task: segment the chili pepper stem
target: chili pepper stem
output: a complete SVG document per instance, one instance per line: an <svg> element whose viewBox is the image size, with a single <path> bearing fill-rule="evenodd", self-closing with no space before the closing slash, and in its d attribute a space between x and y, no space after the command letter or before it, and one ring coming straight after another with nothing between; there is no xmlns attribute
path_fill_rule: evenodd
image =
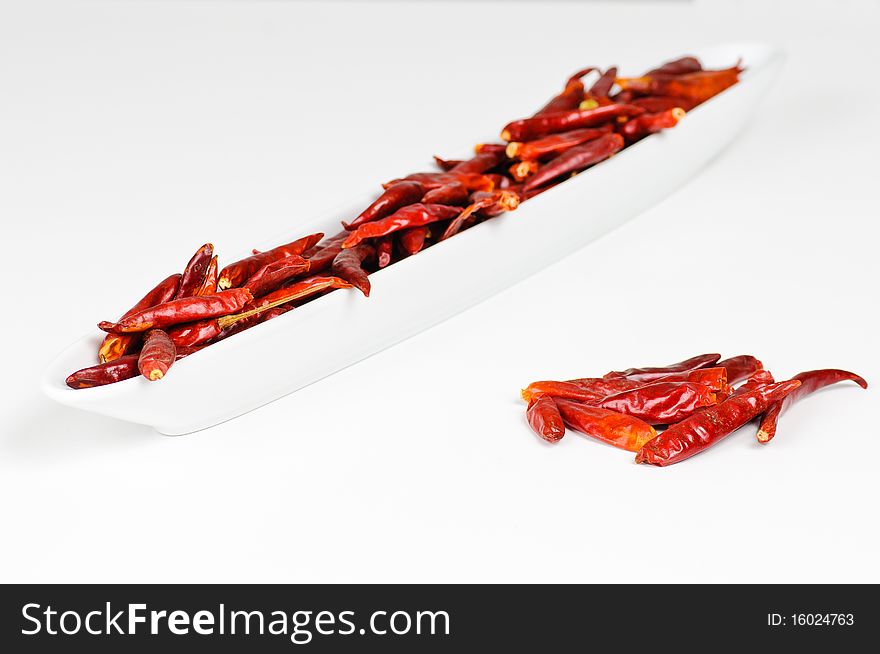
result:
<svg viewBox="0 0 880 654"><path fill-rule="evenodd" d="M769 434L763 430L759 430L756 435L758 442L764 444L768 443L770 439Z"/></svg>
<svg viewBox="0 0 880 654"><path fill-rule="evenodd" d="M153 369L155 370L150 371L149 378L150 381L154 381L159 380L163 378L163 374L161 370L157 369Z"/></svg>
<svg viewBox="0 0 880 654"><path fill-rule="evenodd" d="M239 321L261 313L265 311L291 301L289 298L282 298L264 306L253 309L237 314L225 316L218 318L217 322L221 330L223 330Z"/></svg>

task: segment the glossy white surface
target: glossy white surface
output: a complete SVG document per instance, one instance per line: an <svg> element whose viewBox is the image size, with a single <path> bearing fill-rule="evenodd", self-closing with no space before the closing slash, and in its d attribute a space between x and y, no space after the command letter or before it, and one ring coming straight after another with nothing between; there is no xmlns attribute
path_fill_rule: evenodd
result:
<svg viewBox="0 0 880 654"><path fill-rule="evenodd" d="M0 3L0 211L4 230L2 336L4 364L0 384L0 581L401 581L732 581L880 581L880 528L875 518L880 479L876 472L878 353L876 157L880 136L873 128L880 89L863 78L880 54L877 5L856 2L616 3L477 3L131 2ZM672 57L698 44L744 41L778 43L788 55L783 70L748 126L725 152L679 191L600 239L452 319L251 413L191 436L166 439L147 427L61 406L39 391L43 372L59 351L103 316L125 310L133 289L147 289L159 271L176 269L206 239L230 254L263 236L299 232L306 221L413 162L496 129L513 115L527 114L577 66L626 60L650 66L659 52ZM706 454L664 471L636 466L626 453L571 435L554 448L536 441L525 424L518 388L536 377L570 377L632 365L659 364L711 350L757 353L780 376L819 365L852 368L874 384L868 391L840 386L804 401L784 417L784 432L762 449L746 428ZM498 12L523 11L533 42L528 67L511 67L510 29L499 29ZM647 551L689 552L686 567L644 565ZM214 403L226 401L223 378L212 381ZM379 84L384 90L381 104L362 102ZM482 37L461 42L461 26Z"/></svg>
<svg viewBox="0 0 880 654"><path fill-rule="evenodd" d="M93 389L69 389L63 381L70 372L93 364L101 333L86 336L65 351L47 369L42 386L48 396L64 404L125 420L151 425L165 434L177 435L205 428L255 409L416 334L536 272L623 223L686 183L729 143L755 111L782 64L782 54L767 45L736 43L694 50L706 67L725 68L741 60L746 69L740 83L689 113L676 129L649 137L598 166L529 201L514 212L482 224L372 275L371 297L365 300L357 290L336 292L226 340L179 362L159 384L140 378ZM378 195L373 191L301 227L296 237L310 232L337 233L341 220L351 220ZM292 233L260 244L261 249L290 241ZM222 379L223 401L214 401L216 379ZM432 168L400 165L401 174ZM621 69L638 71L637 62L621 61ZM473 143L493 140L491 133L472 138ZM222 261L227 263L246 255L241 252ZM664 53L657 51L652 60L663 61ZM544 101L536 90L535 105Z"/></svg>

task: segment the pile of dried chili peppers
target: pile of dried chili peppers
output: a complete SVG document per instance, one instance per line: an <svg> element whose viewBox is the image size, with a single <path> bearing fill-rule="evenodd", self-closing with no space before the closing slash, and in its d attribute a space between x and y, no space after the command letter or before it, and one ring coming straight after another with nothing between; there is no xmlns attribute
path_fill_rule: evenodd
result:
<svg viewBox="0 0 880 654"><path fill-rule="evenodd" d="M664 367L632 368L595 378L534 382L521 392L528 405L526 418L534 432L547 442L556 443L564 436L567 428L586 434L611 445L636 453L635 462L663 466L680 462L710 447L753 419L761 418L756 440L765 444L775 436L779 415L793 403L826 386L848 379L867 389L867 382L861 377L845 370L825 369L804 372L779 383L755 356L743 355L721 360L719 354L704 354ZM661 425L666 428L658 433L655 427Z"/></svg>
<svg viewBox="0 0 880 654"><path fill-rule="evenodd" d="M686 112L737 82L741 67L706 71L695 57L681 57L635 78L618 78L616 66L603 71L587 67L569 78L563 90L532 116L509 123L500 133L504 143L478 144L472 159L452 161L435 157L439 171L415 173L385 183L381 195L334 236L313 234L220 268L211 244L198 249L182 273L165 278L117 321L98 323L107 334L99 350L99 364L73 373L67 379L68 387L77 388L100 386L141 375L150 380L162 379L176 360L337 289L354 287L369 297L371 273L433 245L480 222L517 208L519 204L609 157L646 136L676 125ZM597 79L587 88L583 80L593 73Z"/></svg>

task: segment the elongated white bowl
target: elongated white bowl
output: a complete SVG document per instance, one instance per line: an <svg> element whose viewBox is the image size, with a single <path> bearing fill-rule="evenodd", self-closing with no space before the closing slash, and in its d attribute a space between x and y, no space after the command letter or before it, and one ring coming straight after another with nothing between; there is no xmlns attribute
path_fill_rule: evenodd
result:
<svg viewBox="0 0 880 654"><path fill-rule="evenodd" d="M159 383L137 378L98 388L74 390L65 386L65 377L73 371L93 364L102 335L96 332L82 338L59 355L47 369L42 385L46 395L62 404L150 426L167 435L190 433L228 420L292 392L409 337L465 309L571 253L659 201L687 181L736 136L771 83L782 62L781 52L762 44L729 44L693 52L709 67L728 67L741 58L746 70L740 83L689 113L676 128L648 138L578 176L523 204L517 211L492 219L372 275L372 295L366 299L357 291L338 291L216 344L177 363L170 374ZM349 219L376 197L375 191L301 228L301 232L337 233L340 219ZM217 402L212 381L223 379L223 400Z"/></svg>

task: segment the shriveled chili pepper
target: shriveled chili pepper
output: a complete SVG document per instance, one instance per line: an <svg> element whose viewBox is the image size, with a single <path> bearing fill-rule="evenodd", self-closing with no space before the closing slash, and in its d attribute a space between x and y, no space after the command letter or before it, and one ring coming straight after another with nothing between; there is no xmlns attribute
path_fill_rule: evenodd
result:
<svg viewBox="0 0 880 654"><path fill-rule="evenodd" d="M176 360L176 350L175 345L167 333L160 329L152 329L146 333L144 344L138 359L138 367L141 374L150 381L160 380L165 375Z"/></svg>
<svg viewBox="0 0 880 654"><path fill-rule="evenodd" d="M380 269L385 267L391 263L393 252L393 236L387 236L375 239L375 245L377 253L377 258L378 266Z"/></svg>
<svg viewBox="0 0 880 654"><path fill-rule="evenodd" d="M178 324L222 316L238 311L254 298L248 289L237 288L219 292L215 295L183 298L169 301L137 312L115 323L103 322L98 325L100 329L113 333L128 333L143 332L155 328L163 328Z"/></svg>
<svg viewBox="0 0 880 654"><path fill-rule="evenodd" d="M494 168L506 160L505 146L495 147L487 147L491 144L481 144L484 146L482 150L478 152L470 159L457 163L449 172L455 174L482 174Z"/></svg>
<svg viewBox="0 0 880 654"><path fill-rule="evenodd" d="M298 255L292 255L272 262L262 267L243 283L241 287L249 290L255 298L274 290L290 279L302 275L310 270L311 261Z"/></svg>
<svg viewBox="0 0 880 654"><path fill-rule="evenodd" d="M700 369L684 372L671 373L656 380L658 382L691 382L701 384L717 392L724 392L728 390L729 386L727 369L721 366L719 361L714 367Z"/></svg>
<svg viewBox="0 0 880 654"><path fill-rule="evenodd" d="M448 184L432 189L425 194L422 203L429 204L462 205L467 203L469 192L467 188L461 183L457 181L453 181Z"/></svg>
<svg viewBox="0 0 880 654"><path fill-rule="evenodd" d="M212 258L208 266L204 281L200 288L198 288L194 294L199 296L216 294L218 282L219 269L218 264L218 256L216 255L212 257Z"/></svg>
<svg viewBox="0 0 880 654"><path fill-rule="evenodd" d="M634 116L644 113L643 109L630 105L613 104L589 110L575 110L543 115L511 122L502 130L501 137L506 141L525 141L534 140L555 133L568 131L579 128L594 127L610 122L620 117L627 117Z"/></svg>
<svg viewBox="0 0 880 654"><path fill-rule="evenodd" d="M533 115L537 116L574 109L578 107L584 96L584 85L581 78L594 71L596 67L588 67L577 72L569 78L562 92L553 98Z"/></svg>
<svg viewBox="0 0 880 654"><path fill-rule="evenodd" d="M341 223L346 230L352 230L361 224L386 217L401 208L421 201L427 190L419 181L399 181L386 186L386 190L381 194L379 198L375 201L353 220L349 223Z"/></svg>
<svg viewBox="0 0 880 654"><path fill-rule="evenodd" d="M702 66L699 60L692 56L684 56L677 59L669 61L654 69L644 74L646 76L679 75L696 72L702 70Z"/></svg>
<svg viewBox="0 0 880 654"><path fill-rule="evenodd" d="M137 376L138 372L138 354L125 355L103 363L76 371L67 377L66 383L70 388L79 389L90 388L110 384Z"/></svg>
<svg viewBox="0 0 880 654"><path fill-rule="evenodd" d="M584 99L588 102L592 101L593 104L585 106L581 103L580 108L585 109L593 108L598 106L610 104L609 94L616 80L618 70L617 67L611 67L605 71L584 95Z"/></svg>
<svg viewBox="0 0 880 654"><path fill-rule="evenodd" d="M208 319L180 325L168 329L168 335L177 348L192 347L206 343L219 336L222 330L216 319Z"/></svg>
<svg viewBox="0 0 880 654"><path fill-rule="evenodd" d="M663 377L673 373L685 372L713 366L720 360L720 354L710 353L696 356L677 363L666 366L658 367L631 368L618 372L610 372L603 376L607 379L619 377L624 377L631 380L646 382L656 381Z"/></svg>
<svg viewBox="0 0 880 654"><path fill-rule="evenodd" d="M309 260L309 271L313 274L319 273L330 267L336 256L342 250L342 243L351 235L349 231L344 230L333 236L323 240L319 245L304 253L303 256Z"/></svg>
<svg viewBox="0 0 880 654"><path fill-rule="evenodd" d="M715 365L726 369L728 382L730 384L736 384L743 381L756 372L763 369L763 363L752 355L739 355L719 361Z"/></svg>
<svg viewBox="0 0 880 654"><path fill-rule="evenodd" d="M666 382L660 381L605 397L592 403L596 406L638 418L652 425L677 423L688 417L701 408L715 405L717 401L715 392L707 386L693 382Z"/></svg>
<svg viewBox="0 0 880 654"><path fill-rule="evenodd" d="M657 113L644 114L626 122L620 126L619 131L629 142L638 140L648 135L656 133L664 129L668 129L676 126L681 119L685 117L685 111L680 106L675 108Z"/></svg>
<svg viewBox="0 0 880 654"><path fill-rule="evenodd" d="M481 193L472 195L470 199L475 200L451 221L439 240L444 240L458 233L475 212L483 212L487 215L498 215L503 212L515 210L520 204L520 194L512 189Z"/></svg>
<svg viewBox="0 0 880 654"><path fill-rule="evenodd" d="M260 269L268 264L290 256L301 255L319 242L323 237L323 233L317 233L296 240L290 243L256 254L227 266L219 273L218 288L223 289L238 287Z"/></svg>
<svg viewBox="0 0 880 654"><path fill-rule="evenodd" d="M329 290L354 287L347 280L334 276L316 276L296 281L285 287L254 300L244 307L244 311L239 314L222 316L218 319L219 325L223 329L249 315L294 301L302 300Z"/></svg>
<svg viewBox="0 0 880 654"><path fill-rule="evenodd" d="M209 268L214 254L214 249L212 243L207 243L198 249L185 267L176 296L176 298L182 298L197 295L200 290L204 287Z"/></svg>
<svg viewBox="0 0 880 654"><path fill-rule="evenodd" d="M767 443L775 436L779 416L794 403L822 388L843 381L852 381L866 390L868 385L864 378L851 372L837 369L821 369L799 373L792 378L801 382L800 386L790 393L784 398L769 405L762 418L760 427L757 433L758 442Z"/></svg>
<svg viewBox="0 0 880 654"><path fill-rule="evenodd" d="M429 227L427 226L414 227L400 232L399 240L401 248L407 255L413 255L422 250L430 233Z"/></svg>
<svg viewBox="0 0 880 654"><path fill-rule="evenodd" d="M595 128L583 128L555 134L536 140L524 142L513 141L507 145L507 155L512 158L516 157L525 160L539 160L551 155L557 154L576 146L599 137L613 129L611 123Z"/></svg>
<svg viewBox="0 0 880 654"><path fill-rule="evenodd" d="M600 398L627 390L638 388L645 385L645 382L631 380L624 377L617 377L613 378L583 378L568 380L568 383L576 385L583 390L591 393Z"/></svg>
<svg viewBox="0 0 880 654"><path fill-rule="evenodd" d="M531 403L537 398L544 395L556 398L561 398L570 399L583 402L593 402L600 399L607 394L582 386L575 382L555 381L539 381L530 383L527 388L521 390L521 396L527 402Z"/></svg>
<svg viewBox="0 0 880 654"><path fill-rule="evenodd" d="M631 104L642 108L647 112L652 113L662 112L676 108L681 108L687 112L697 104L692 101L685 98L665 96L645 96L647 97L636 98L630 101Z"/></svg>
<svg viewBox="0 0 880 654"><path fill-rule="evenodd" d="M494 186L493 179L483 174L475 173L449 172L414 173L404 178L396 179L386 183L382 186L387 189L404 181L415 181L421 183L426 190L434 189L448 184L452 182L458 182L464 185L469 191L482 190L492 190Z"/></svg>
<svg viewBox="0 0 880 654"><path fill-rule="evenodd" d="M562 416L553 398L546 395L538 395L529 403L526 414L528 422L533 431L541 438L550 443L557 443L565 434L565 428Z"/></svg>
<svg viewBox="0 0 880 654"><path fill-rule="evenodd" d="M569 173L576 172L602 161L608 158L623 148L625 140L619 134L610 133L569 149L547 163L525 183L525 190L538 187L556 178Z"/></svg>
<svg viewBox="0 0 880 654"><path fill-rule="evenodd" d="M696 103L702 103L731 86L737 83L741 68L737 66L723 70L709 71L703 70L676 76L660 75L649 75L638 78L617 78L617 84L623 89L653 95L660 95L686 98Z"/></svg>
<svg viewBox="0 0 880 654"><path fill-rule="evenodd" d="M732 396L717 405L709 407L670 427L654 439L645 444L638 452L635 459L636 463L646 463L659 466L665 466L680 462L710 447L763 412L769 405L783 398L799 386L797 379L784 382L760 387L755 390Z"/></svg>
<svg viewBox="0 0 880 654"><path fill-rule="evenodd" d="M342 245L343 249L353 247L365 239L385 236L404 229L425 225L435 222L454 218L462 212L462 208L438 204L427 204L417 203L400 209L390 216L376 221L360 225L346 240Z"/></svg>
<svg viewBox="0 0 880 654"><path fill-rule="evenodd" d="M360 290L367 298L370 294L371 286L368 274L364 269L364 262L376 256L375 248L368 243L361 243L355 247L341 250L335 258L331 268L332 274L347 281Z"/></svg>
<svg viewBox="0 0 880 654"><path fill-rule="evenodd" d="M174 298L177 292L182 274L173 274L160 282L119 319L123 320L143 310L166 302ZM118 359L127 353L140 337L136 335L108 334L104 339L99 349L99 362L104 363Z"/></svg>
<svg viewBox="0 0 880 654"><path fill-rule="evenodd" d="M646 443L656 437L656 431L652 426L637 418L606 409L565 399L554 399L566 426L619 448L631 451L637 451Z"/></svg>

